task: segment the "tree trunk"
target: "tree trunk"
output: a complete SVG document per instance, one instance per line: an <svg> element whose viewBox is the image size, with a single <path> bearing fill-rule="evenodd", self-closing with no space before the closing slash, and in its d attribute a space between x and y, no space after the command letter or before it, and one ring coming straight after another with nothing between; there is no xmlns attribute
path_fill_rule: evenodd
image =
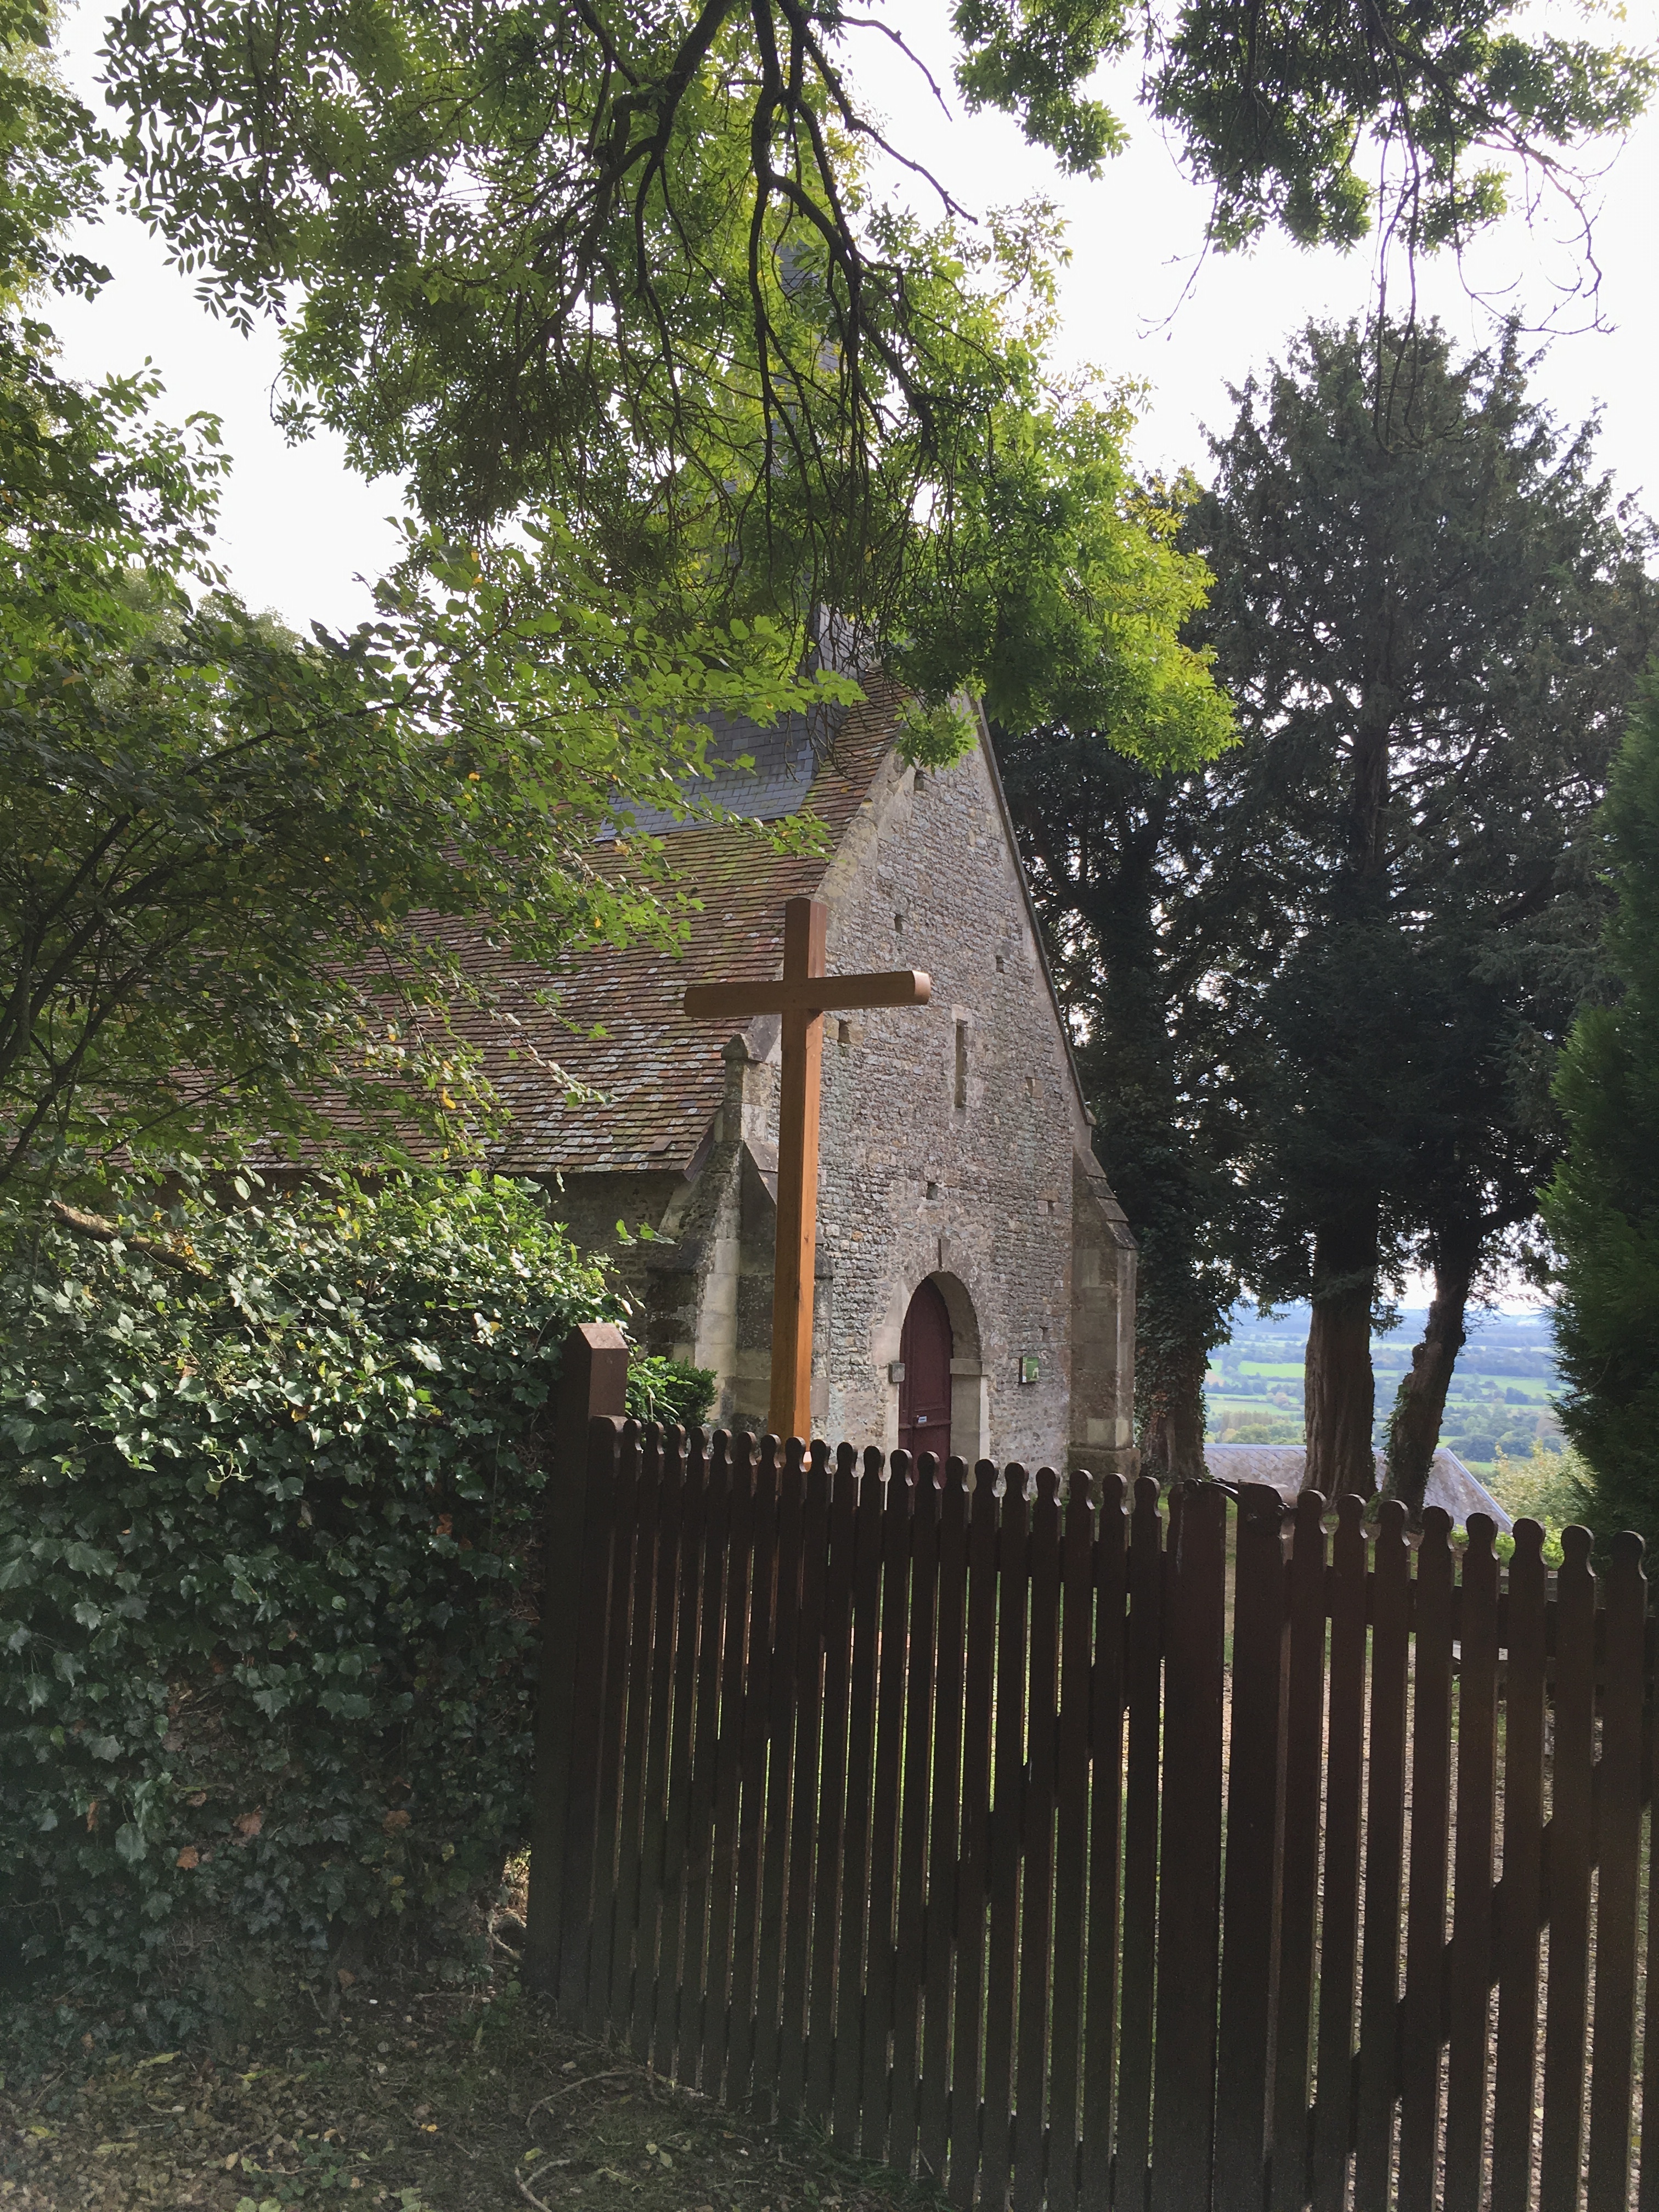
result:
<svg viewBox="0 0 1659 2212"><path fill-rule="evenodd" d="M1436 1236L1433 1249L1435 1288L1422 1340L1413 1350L1412 1370L1401 1382L1389 1425L1383 1495L1401 1499L1407 1506L1413 1527L1419 1526L1428 1476L1437 1445L1446 1400L1457 1354L1466 1341L1466 1311L1480 1249L1479 1231L1471 1224L1459 1224L1455 1229Z"/></svg>
<svg viewBox="0 0 1659 2212"><path fill-rule="evenodd" d="M1332 1499L1351 1493L1370 1498L1377 1486L1371 1434L1375 1409L1375 1388L1370 1347L1370 1317L1378 1252L1378 1209L1374 1202L1345 1221L1322 1228L1316 1243L1313 1300L1304 1373L1304 1413L1307 1453L1302 1486Z"/></svg>
<svg viewBox="0 0 1659 2212"><path fill-rule="evenodd" d="M1140 1471L1155 1475L1164 1486L1182 1480L1202 1478L1205 1473L1203 1383L1208 1360L1207 1348L1201 1345L1164 1352L1139 1393L1144 1410L1140 1445Z"/></svg>

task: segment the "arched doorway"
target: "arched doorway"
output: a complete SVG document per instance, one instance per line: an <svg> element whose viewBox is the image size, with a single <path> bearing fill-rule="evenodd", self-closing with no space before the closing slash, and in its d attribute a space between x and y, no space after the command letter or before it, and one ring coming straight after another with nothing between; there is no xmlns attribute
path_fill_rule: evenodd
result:
<svg viewBox="0 0 1659 2212"><path fill-rule="evenodd" d="M933 1280L923 1279L911 1300L902 1327L901 1352L903 1372L899 1387L899 1446L915 1455L932 1450L942 1464L951 1453L952 1328L945 1300Z"/></svg>

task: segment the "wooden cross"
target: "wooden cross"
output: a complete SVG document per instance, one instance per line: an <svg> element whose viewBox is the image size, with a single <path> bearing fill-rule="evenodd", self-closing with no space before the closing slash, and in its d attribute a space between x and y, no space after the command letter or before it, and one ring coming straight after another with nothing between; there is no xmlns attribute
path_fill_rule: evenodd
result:
<svg viewBox="0 0 1659 2212"><path fill-rule="evenodd" d="M912 970L830 976L824 973L827 909L822 902L799 896L786 903L783 975L773 981L692 986L684 994L684 1012L692 1018L747 1018L767 1012L782 1017L776 1240L769 1426L776 1436L811 1437L811 1376L817 1188L822 1018L825 1010L924 1005L931 1000L931 978Z"/></svg>

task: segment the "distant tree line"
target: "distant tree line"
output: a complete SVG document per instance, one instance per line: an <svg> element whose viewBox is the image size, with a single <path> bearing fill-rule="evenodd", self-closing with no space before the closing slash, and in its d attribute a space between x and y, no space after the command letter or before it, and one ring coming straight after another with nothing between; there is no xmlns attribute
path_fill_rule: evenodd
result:
<svg viewBox="0 0 1659 2212"><path fill-rule="evenodd" d="M1518 333L1465 355L1435 325L1311 324L1267 373L1236 389L1234 423L1212 442L1212 483L1189 493L1181 541L1212 570L1209 602L1188 629L1236 702L1237 744L1193 770L1159 770L1124 759L1102 730L1068 721L996 730L1000 762L1097 1111L1101 1153L1143 1247L1137 1395L1145 1462L1166 1478L1201 1471L1204 1370L1238 1294L1311 1304L1305 1381L1308 1485L1329 1495L1375 1489L1372 1339L1412 1267L1430 1273L1434 1297L1389 1421L1386 1487L1419 1510L1470 1304L1538 1244L1539 1194L1559 1159L1566 1127L1552 1082L1577 1013L1609 988L1600 938L1610 903L1597 810L1656 635L1651 529L1593 466L1594 422L1567 434L1531 394Z"/></svg>

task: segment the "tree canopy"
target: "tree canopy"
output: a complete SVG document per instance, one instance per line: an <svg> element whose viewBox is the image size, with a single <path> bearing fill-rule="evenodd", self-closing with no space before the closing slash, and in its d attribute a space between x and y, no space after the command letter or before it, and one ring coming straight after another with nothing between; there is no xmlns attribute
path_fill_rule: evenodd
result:
<svg viewBox="0 0 1659 2212"><path fill-rule="evenodd" d="M427 520L473 532L528 505L556 510L626 574L668 562L708 594L794 617L811 599L896 635L910 568L931 535L951 530L961 483L1009 433L1005 410L1038 403L1030 333L1004 307L1020 283L1042 283L1055 241L1040 210L975 234L944 186L931 228L883 203L872 163L913 164L902 137L879 128L857 85L858 41L901 32L802 0L586 0L578 8L329 0L300 9L249 8L244 0L125 0L106 55L132 201L222 313L285 317L290 422L328 421L364 470L408 471ZM1498 5L1389 4L1242 17L1200 0L1137 16L1120 0L957 0L958 81L970 102L1001 107L1073 171L1097 171L1123 131L1090 88L1095 70L1146 31L1145 96L1214 191L1214 239L1234 246L1279 221L1304 240L1358 237L1375 211L1360 170L1370 132L1407 151L1406 198L1386 211L1425 243L1460 234L1495 210L1504 188L1491 161L1525 152L1559 168L1582 138L1627 123L1647 95L1649 66L1624 50L1515 32Z"/></svg>
<svg viewBox="0 0 1659 2212"><path fill-rule="evenodd" d="M1559 1254L1556 1310L1558 1357L1568 1389L1560 1404L1563 1423L1591 1471L1596 1518L1606 1528L1632 1528L1659 1540L1659 1380L1653 1350L1659 1335L1659 692L1650 684L1638 707L1613 773L1600 827L1614 898L1606 945L1611 973L1608 999L1582 1012L1563 1059L1555 1087L1569 1128L1567 1149L1545 1199L1545 1220Z"/></svg>

